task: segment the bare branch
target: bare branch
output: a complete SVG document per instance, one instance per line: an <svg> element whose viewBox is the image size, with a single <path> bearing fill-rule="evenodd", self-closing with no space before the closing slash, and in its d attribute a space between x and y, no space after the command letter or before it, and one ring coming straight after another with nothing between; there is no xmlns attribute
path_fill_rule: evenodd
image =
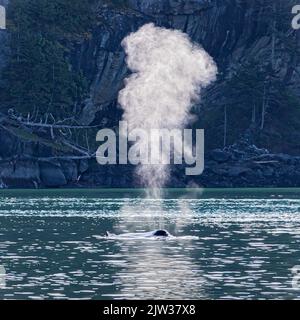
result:
<svg viewBox="0 0 300 320"><path fill-rule="evenodd" d="M59 129L88 129L97 128L101 127L101 125L89 126L82 126L66 125L52 124L48 124L29 122L25 122L18 119L13 119L16 120L21 124L25 126L34 127L48 128Z"/></svg>

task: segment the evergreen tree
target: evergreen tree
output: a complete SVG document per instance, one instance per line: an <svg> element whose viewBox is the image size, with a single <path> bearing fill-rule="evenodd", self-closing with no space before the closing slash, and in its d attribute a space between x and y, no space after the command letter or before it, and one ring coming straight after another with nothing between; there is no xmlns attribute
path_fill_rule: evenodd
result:
<svg viewBox="0 0 300 320"><path fill-rule="evenodd" d="M1 93L1 100L6 108L14 108L20 113L37 112L41 115L49 113L59 117L70 116L75 104L79 103L85 97L87 84L81 72L73 69L68 59L69 51L73 43L86 37L93 22L92 1L84 0L12 0L8 10L9 28L11 35L10 49L11 51L10 60L7 67L3 72L3 76L5 85Z"/></svg>

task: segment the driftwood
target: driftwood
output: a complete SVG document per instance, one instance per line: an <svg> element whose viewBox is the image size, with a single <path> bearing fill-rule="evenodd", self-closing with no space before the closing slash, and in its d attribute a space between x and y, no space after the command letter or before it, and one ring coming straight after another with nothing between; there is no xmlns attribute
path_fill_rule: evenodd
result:
<svg viewBox="0 0 300 320"><path fill-rule="evenodd" d="M99 128L102 126L100 125L89 126L79 125L72 125L62 124L58 122L54 122L53 124L48 123L24 121L24 119L14 115L10 115L9 118L5 116L2 115L2 119L12 119L22 125L30 127L34 127L58 129L88 129Z"/></svg>
<svg viewBox="0 0 300 320"><path fill-rule="evenodd" d="M21 156L15 156L13 157L0 159L0 163L14 162L19 161L26 161L30 160L35 161L46 162L54 160L87 160L96 158L96 154L88 156L61 156L41 157L36 157L27 155Z"/></svg>
<svg viewBox="0 0 300 320"><path fill-rule="evenodd" d="M254 161L255 164L264 164L262 165L267 164L265 165L269 164L278 163L280 162L276 160L271 160L269 161Z"/></svg>
<svg viewBox="0 0 300 320"><path fill-rule="evenodd" d="M51 124L48 123L24 121L22 117L19 117L13 114L5 115L0 112L0 128L19 138L21 137L14 131L17 129L23 128L24 132L36 135L38 140L37 142L47 146L53 144L53 140L55 140L55 144L59 144L64 147L71 152L75 154L57 156L41 157L24 156L22 157L18 156L11 158L4 159L0 160L0 162L7 162L17 160L31 160L43 161L52 160L71 160L92 159L96 157L96 152L90 152L90 147L87 138L87 134L85 134L85 140L87 144L86 148L76 143L71 139L67 140L64 134L60 130L66 129L70 131L73 130L85 129L86 130L101 127L101 125L89 126L63 124L62 121ZM33 133L29 127L31 127L33 131L35 127L36 128L44 128L49 129L49 139L44 137L39 137L37 132ZM54 129L59 129L57 130L54 134ZM65 153L61 149L60 152ZM58 135L55 138L55 133ZM70 135L72 136L72 132Z"/></svg>

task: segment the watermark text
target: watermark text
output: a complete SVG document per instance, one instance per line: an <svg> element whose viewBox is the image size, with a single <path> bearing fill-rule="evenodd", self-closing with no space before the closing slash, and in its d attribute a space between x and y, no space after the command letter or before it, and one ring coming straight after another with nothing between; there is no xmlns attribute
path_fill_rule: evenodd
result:
<svg viewBox="0 0 300 320"><path fill-rule="evenodd" d="M178 165L187 164L186 175L194 176L202 174L204 169L204 130L200 129L193 130L191 129L155 129L147 130L136 128L129 131L127 122L121 121L119 124L119 132L117 133L111 129L105 129L99 130L96 139L97 142L101 142L96 154L97 162L101 165L112 165L121 164L125 165L129 163L133 165Z"/></svg>
<svg viewBox="0 0 300 320"><path fill-rule="evenodd" d="M300 5L295 5L292 9L292 13L294 16L292 20L292 28L295 30L299 30L300 28Z"/></svg>
<svg viewBox="0 0 300 320"><path fill-rule="evenodd" d="M5 28L6 30L6 11L5 7L0 5L0 29L4 30Z"/></svg>

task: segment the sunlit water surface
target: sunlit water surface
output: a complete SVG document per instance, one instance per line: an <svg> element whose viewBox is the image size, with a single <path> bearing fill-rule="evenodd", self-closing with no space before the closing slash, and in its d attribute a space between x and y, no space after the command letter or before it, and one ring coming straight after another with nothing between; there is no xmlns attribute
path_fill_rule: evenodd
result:
<svg viewBox="0 0 300 320"><path fill-rule="evenodd" d="M82 190L0 191L0 266L7 273L0 275L0 298L11 299L221 299L300 299L300 290L292 287L293 276L290 270L296 265L300 265L300 190L208 190L204 191L187 190L167 191L163 200L145 199L142 191ZM108 238L102 237L107 230L118 235L130 232L147 232L159 228L165 228L176 237L169 240L155 240L150 238L118 237Z"/></svg>

